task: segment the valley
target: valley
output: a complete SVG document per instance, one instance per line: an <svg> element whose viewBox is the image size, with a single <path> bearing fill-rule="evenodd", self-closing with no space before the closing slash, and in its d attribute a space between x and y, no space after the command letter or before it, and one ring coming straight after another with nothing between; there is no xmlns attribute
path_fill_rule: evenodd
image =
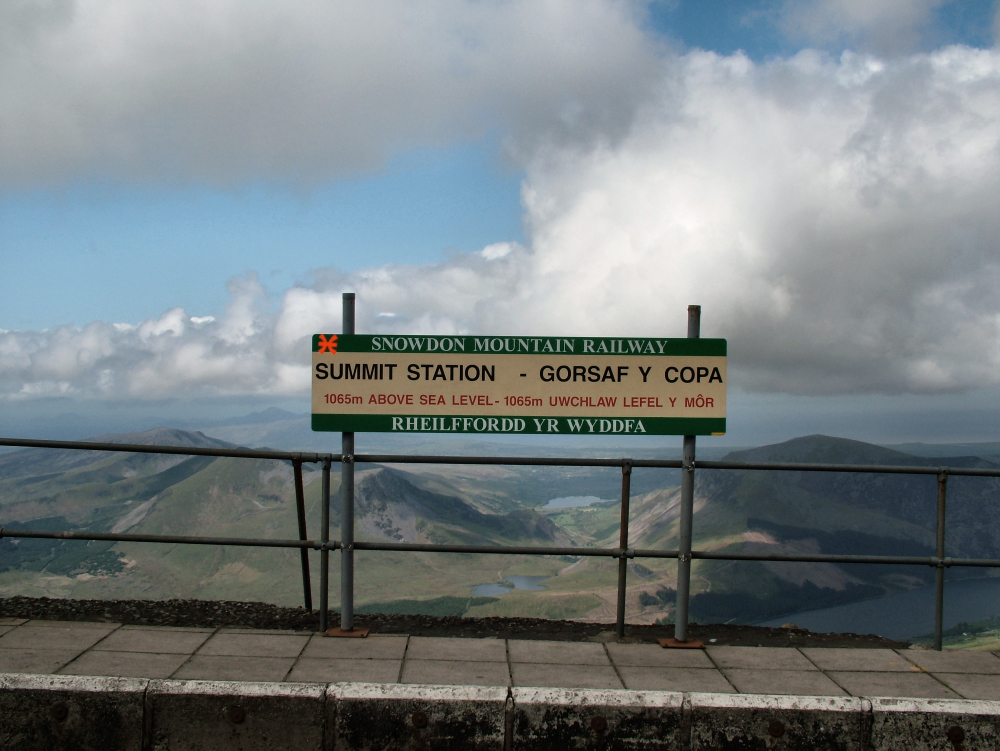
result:
<svg viewBox="0 0 1000 751"><path fill-rule="evenodd" d="M0 455L0 523L3 527L276 538L297 537L292 468L280 461L28 449ZM356 480L356 539L473 544L616 547L618 542L620 474L616 469L407 464L358 466ZM934 551L934 477L698 470L695 495L694 548L704 550L929 555ZM3 538L0 542L0 594L76 598L159 599L182 598L258 601L291 606L302 604L299 553L292 550ZM618 562L608 558L357 551L355 592L357 611L482 616L517 616L614 621ZM696 622L753 623L922 587L933 580L931 568L696 560L693 569L691 614ZM994 502L1000 486L995 478L955 478L949 482L948 552L952 556L993 557L1000 555L1000 512ZM629 547L676 549L679 511L678 471L638 469L633 472ZM814 436L728 454L733 461L807 461L934 466L946 462L844 439ZM636 624L672 620L677 565L670 559L634 559L628 566L627 620ZM216 446L233 445L202 432L159 429L111 439L131 443ZM306 464L303 478L310 537L318 537L321 486L319 468ZM582 506L544 508L549 500L569 495L606 499ZM330 536L339 537L338 472L334 469ZM946 460L951 466L998 466L985 457L959 456ZM339 591L339 554L331 555L331 604L336 608ZM538 577L535 589L513 588L507 577ZM319 554L311 553L314 602L318 602ZM475 586L502 583L489 597L473 594ZM511 455L525 448L504 446ZM950 579L970 572L949 571Z"/></svg>

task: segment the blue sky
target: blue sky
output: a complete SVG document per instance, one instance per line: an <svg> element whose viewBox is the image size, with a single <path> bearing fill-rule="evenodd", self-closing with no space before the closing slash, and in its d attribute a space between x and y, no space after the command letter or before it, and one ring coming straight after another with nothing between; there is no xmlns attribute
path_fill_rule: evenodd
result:
<svg viewBox="0 0 1000 751"><path fill-rule="evenodd" d="M333 4L296 0L277 10L265 3L181 2L157 11L121 1L28 0L0 10L0 140L0 422L22 427L57 404L78 413L150 414L161 403L180 413L308 404L303 358L296 348L307 330L339 327L339 292L358 290L362 324L372 330L586 332L681 333L686 303L704 304L707 334L729 337L737 381L732 408L750 424L766 409L770 428L732 433L741 442L828 431L878 440L996 440L990 423L967 415L997 415L1000 250L996 231L998 114L997 3L930 0L825 0L491 3L439 0L416 10L394 2Z"/></svg>

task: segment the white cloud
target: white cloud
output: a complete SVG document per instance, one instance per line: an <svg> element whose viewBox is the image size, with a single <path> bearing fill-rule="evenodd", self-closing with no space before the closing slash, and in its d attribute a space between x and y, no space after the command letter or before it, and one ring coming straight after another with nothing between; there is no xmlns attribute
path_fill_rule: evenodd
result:
<svg viewBox="0 0 1000 751"><path fill-rule="evenodd" d="M1000 386L1000 135L1000 52L955 47L891 60L848 54L836 60L812 52L758 66L742 56L724 58L701 52L664 59L658 86L616 139L549 142L530 153L523 197L528 245L500 244L435 265L375 267L349 276L332 270L317 270L314 284L288 289L273 312L254 276L230 282L231 306L215 320L193 319L178 308L130 329L96 322L86 327L0 334L0 393L10 399L57 393L103 398L207 394L296 394L308 391L308 335L340 329L341 291L357 292L359 332L683 335L687 304L703 304L703 334L729 338L733 385L750 390L801 393L927 393Z"/></svg>
<svg viewBox="0 0 1000 751"><path fill-rule="evenodd" d="M956 0L786 0L780 24L785 33L791 37L814 45L839 47L845 44L859 49L888 54L904 52L918 48L922 36L933 20L933 10Z"/></svg>
<svg viewBox="0 0 1000 751"><path fill-rule="evenodd" d="M174 0L165 4L117 0L8 0L0 5L0 187L45 186L94 176L143 181L205 182L224 186L263 179L311 184L377 167L385 158L414 145L434 145L477 136L487 129L575 134L619 128L656 67L655 49L637 23L638 4L632 0L339 0Z"/></svg>

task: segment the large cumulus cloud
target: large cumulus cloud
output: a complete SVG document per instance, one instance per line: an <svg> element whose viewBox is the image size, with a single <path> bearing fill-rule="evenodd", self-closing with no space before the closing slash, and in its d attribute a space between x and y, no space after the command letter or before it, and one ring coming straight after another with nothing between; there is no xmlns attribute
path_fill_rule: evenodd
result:
<svg viewBox="0 0 1000 751"><path fill-rule="evenodd" d="M95 323L87 327L0 334L0 391L8 398L65 392L98 397L207 393L305 393L308 388L308 334L340 328L340 292L358 292L360 331L683 335L686 304L704 305L704 334L731 340L732 383L751 390L802 393L931 393L1000 385L1000 142L1000 53L954 46L927 54L882 59L849 53L835 59L811 52L763 64L701 52L662 57L655 85L614 138L540 139L523 151L527 170L522 195L529 240L526 247L502 243L431 266L386 266L347 276L332 269L317 270L313 284L288 289L274 310L252 276L231 282L232 305L218 320L193 319L178 309L136 326Z"/></svg>
<svg viewBox="0 0 1000 751"><path fill-rule="evenodd" d="M640 29L641 4L632 0L281 0L174 0L162 4L126 0L8 0L0 8L0 187L48 186L96 176L121 180L229 185L268 179L308 187L338 176L367 172L406 148L477 137L488 129L579 137L622 127L622 116L643 93L656 64L655 43Z"/></svg>

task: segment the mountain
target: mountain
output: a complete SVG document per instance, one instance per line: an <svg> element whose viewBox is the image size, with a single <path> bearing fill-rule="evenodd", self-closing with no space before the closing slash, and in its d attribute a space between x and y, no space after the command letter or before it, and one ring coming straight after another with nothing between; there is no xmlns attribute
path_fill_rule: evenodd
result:
<svg viewBox="0 0 1000 751"><path fill-rule="evenodd" d="M935 552L937 476L810 472L723 471L702 469L697 472L696 493L695 548L734 551L929 556ZM932 582L933 569L926 567L701 561L693 568L706 584L692 602L693 616L708 621L736 619L745 623L812 608L826 607ZM977 457L921 458L858 441L810 435L779 444L731 453L726 460L748 462L807 462L845 464L998 468L997 464ZM1000 486L998 478L951 477L948 482L947 553L955 557L1000 557L1000 510L995 502ZM982 575L972 569L950 569L949 578Z"/></svg>
<svg viewBox="0 0 1000 751"><path fill-rule="evenodd" d="M37 529L238 537L297 538L292 465L281 461L83 451L29 449L0 456L0 526ZM298 550L3 538L0 542L0 592L82 597L188 597L264 600L288 604L300 602L301 589L289 581L299 578ZM358 472L356 494L356 539L384 539L492 544L566 544L568 538L546 518L529 508L509 508L502 513L490 513L491 499L475 504L467 493L449 494L418 487L401 471L370 465ZM357 554L368 558L358 577L357 602L399 599L403 595L431 596L468 593L470 587L496 577L496 556L459 556L458 574L441 576L455 556L383 553ZM160 429L143 433L100 437L106 442L225 447L233 445L193 432ZM318 466L305 464L304 479L307 517L311 537L318 537L321 476ZM339 530L338 471L332 476L331 537L336 538ZM318 581L317 555L313 554L313 582ZM339 556L333 554L334 580Z"/></svg>
<svg viewBox="0 0 1000 751"><path fill-rule="evenodd" d="M280 461L28 449L0 455L0 526L56 530L63 529L241 537L296 538L297 528L291 465ZM617 547L621 472L613 468L410 465L358 465L356 476L356 539L416 542ZM932 555L934 547L935 476L700 470L696 474L694 548L703 550ZM292 605L301 602L299 554L296 550L18 539L0 538L0 593L90 597L189 597L260 600ZM572 556L517 556L357 551L355 601L362 610L451 607L471 615L529 615L612 620L616 609L617 560ZM922 585L933 577L932 568L695 560L693 570L692 617L702 621L756 621ZM862 442L809 435L774 445L730 452L728 460L988 467L999 466L979 457L920 457ZM953 477L949 479L948 552L953 556L1000 557L1000 512L995 503L1000 480ZM639 548L676 549L679 512L678 472L674 470L633 470L629 546ZM644 622L673 617L676 563L668 558L629 561L627 606L630 620ZM101 437L108 442L226 447L234 444L195 431L161 430ZM545 577L541 590L510 590L501 597L471 598L473 586L523 577ZM304 477L309 534L316 539L321 508L319 467L306 464ZM612 499L577 508L542 509L548 498L580 495ZM339 470L332 476L331 538L339 537ZM339 553L331 558L331 600L337 602ZM314 594L318 580L318 555L311 553ZM976 574L952 569L948 576Z"/></svg>

